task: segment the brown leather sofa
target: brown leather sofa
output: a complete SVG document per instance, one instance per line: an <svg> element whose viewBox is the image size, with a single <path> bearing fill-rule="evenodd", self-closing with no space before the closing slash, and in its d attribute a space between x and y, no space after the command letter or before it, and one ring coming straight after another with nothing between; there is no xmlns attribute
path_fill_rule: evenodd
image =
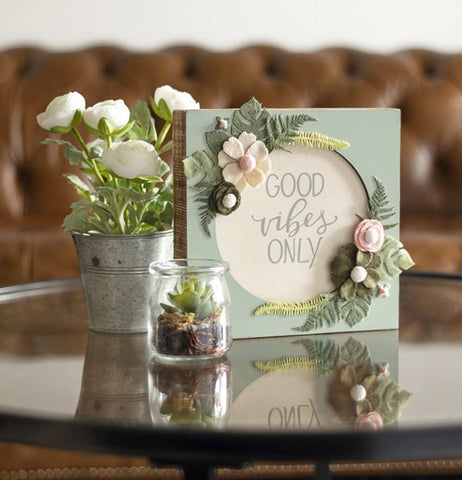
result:
<svg viewBox="0 0 462 480"><path fill-rule="evenodd" d="M147 99L158 85L168 84L191 92L204 108L237 107L254 95L268 107L394 107L402 110L402 166L401 170L402 214L402 235L416 261L418 268L424 270L462 271L462 211L462 55L449 55L421 50L405 51L389 55L380 55L340 48L304 53L291 53L274 48L258 46L227 53L218 53L190 47L183 47L148 53L136 53L109 47L62 53L54 53L32 48L21 48L0 52L0 285L74 276L79 275L71 238L59 228L76 195L61 175L71 169L56 146L44 146L39 143L47 134L37 126L35 117L54 96L73 90L83 92L89 104L107 98L123 98L131 105L139 98Z"/></svg>

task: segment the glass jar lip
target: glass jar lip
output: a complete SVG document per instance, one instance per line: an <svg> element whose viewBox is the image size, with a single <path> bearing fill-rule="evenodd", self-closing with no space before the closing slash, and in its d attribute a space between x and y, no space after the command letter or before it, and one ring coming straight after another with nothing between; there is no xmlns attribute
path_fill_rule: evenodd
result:
<svg viewBox="0 0 462 480"><path fill-rule="evenodd" d="M192 275L195 274L204 274L225 275L229 270L229 263L225 261L219 260L196 258L184 258L180 259L175 259L155 261L149 265L149 273L161 276Z"/></svg>

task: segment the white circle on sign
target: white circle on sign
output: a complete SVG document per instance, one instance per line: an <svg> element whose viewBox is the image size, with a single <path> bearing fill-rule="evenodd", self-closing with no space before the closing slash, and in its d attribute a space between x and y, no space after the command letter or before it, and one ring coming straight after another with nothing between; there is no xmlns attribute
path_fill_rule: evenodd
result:
<svg viewBox="0 0 462 480"><path fill-rule="evenodd" d="M300 146L293 146L290 151L276 150L270 154L272 169L266 176L264 184L257 188L249 187L242 193L241 206L229 216L216 215L216 235L218 248L222 258L230 263L230 273L237 283L254 296L266 301L302 301L333 290L335 286L330 279L329 265L341 245L352 242L355 228L359 221L357 215L366 216L368 198L363 182L351 164L338 152Z"/></svg>

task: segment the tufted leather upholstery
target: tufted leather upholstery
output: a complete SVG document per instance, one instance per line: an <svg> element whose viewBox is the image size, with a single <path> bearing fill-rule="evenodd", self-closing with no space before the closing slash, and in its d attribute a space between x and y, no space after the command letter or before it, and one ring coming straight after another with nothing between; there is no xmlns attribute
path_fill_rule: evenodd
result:
<svg viewBox="0 0 462 480"><path fill-rule="evenodd" d="M421 269L461 271L462 265L462 55L448 55L422 50L405 51L390 55L380 55L340 48L304 53L291 53L274 48L258 46L227 53L218 53L190 47L179 47L151 53L135 53L115 48L105 47L65 53L51 53L29 47L0 52L0 284L5 284L78 275L73 245L68 235L60 231L60 224L76 195L61 176L70 169L57 147L39 145L46 133L37 126L35 117L54 96L73 90L80 90L90 104L105 98L123 98L130 106L139 98L148 98L156 87L168 83L179 89L190 91L203 108L237 107L254 95L268 107L395 107L402 110L402 235Z"/></svg>

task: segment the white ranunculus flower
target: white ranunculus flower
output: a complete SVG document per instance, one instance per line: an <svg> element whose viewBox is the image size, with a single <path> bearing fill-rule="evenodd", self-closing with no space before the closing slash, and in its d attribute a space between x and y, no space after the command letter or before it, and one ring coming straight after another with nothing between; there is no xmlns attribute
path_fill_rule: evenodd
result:
<svg viewBox="0 0 462 480"><path fill-rule="evenodd" d="M175 110L189 110L200 109L200 104L196 102L192 95L187 92L179 91L175 89L168 85L165 85L156 89L154 95L154 100L157 106L160 100L164 99L172 113Z"/></svg>
<svg viewBox="0 0 462 480"><path fill-rule="evenodd" d="M48 105L45 111L36 116L37 122L43 129L48 130L54 127L70 127L73 118L77 110L85 111L85 98L78 92L69 92L67 94L54 98Z"/></svg>
<svg viewBox="0 0 462 480"><path fill-rule="evenodd" d="M84 113L84 120L86 124L95 129L98 129L98 125L101 118L105 117L115 130L117 130L123 127L129 122L130 116L130 110L121 98L117 100L106 100L98 103L86 109Z"/></svg>
<svg viewBox="0 0 462 480"><path fill-rule="evenodd" d="M149 177L157 175L160 171L162 161L155 149L153 145L141 140L128 140L128 141L111 144L111 147L104 151L101 160L104 165L118 176L130 179L135 178L140 176Z"/></svg>

